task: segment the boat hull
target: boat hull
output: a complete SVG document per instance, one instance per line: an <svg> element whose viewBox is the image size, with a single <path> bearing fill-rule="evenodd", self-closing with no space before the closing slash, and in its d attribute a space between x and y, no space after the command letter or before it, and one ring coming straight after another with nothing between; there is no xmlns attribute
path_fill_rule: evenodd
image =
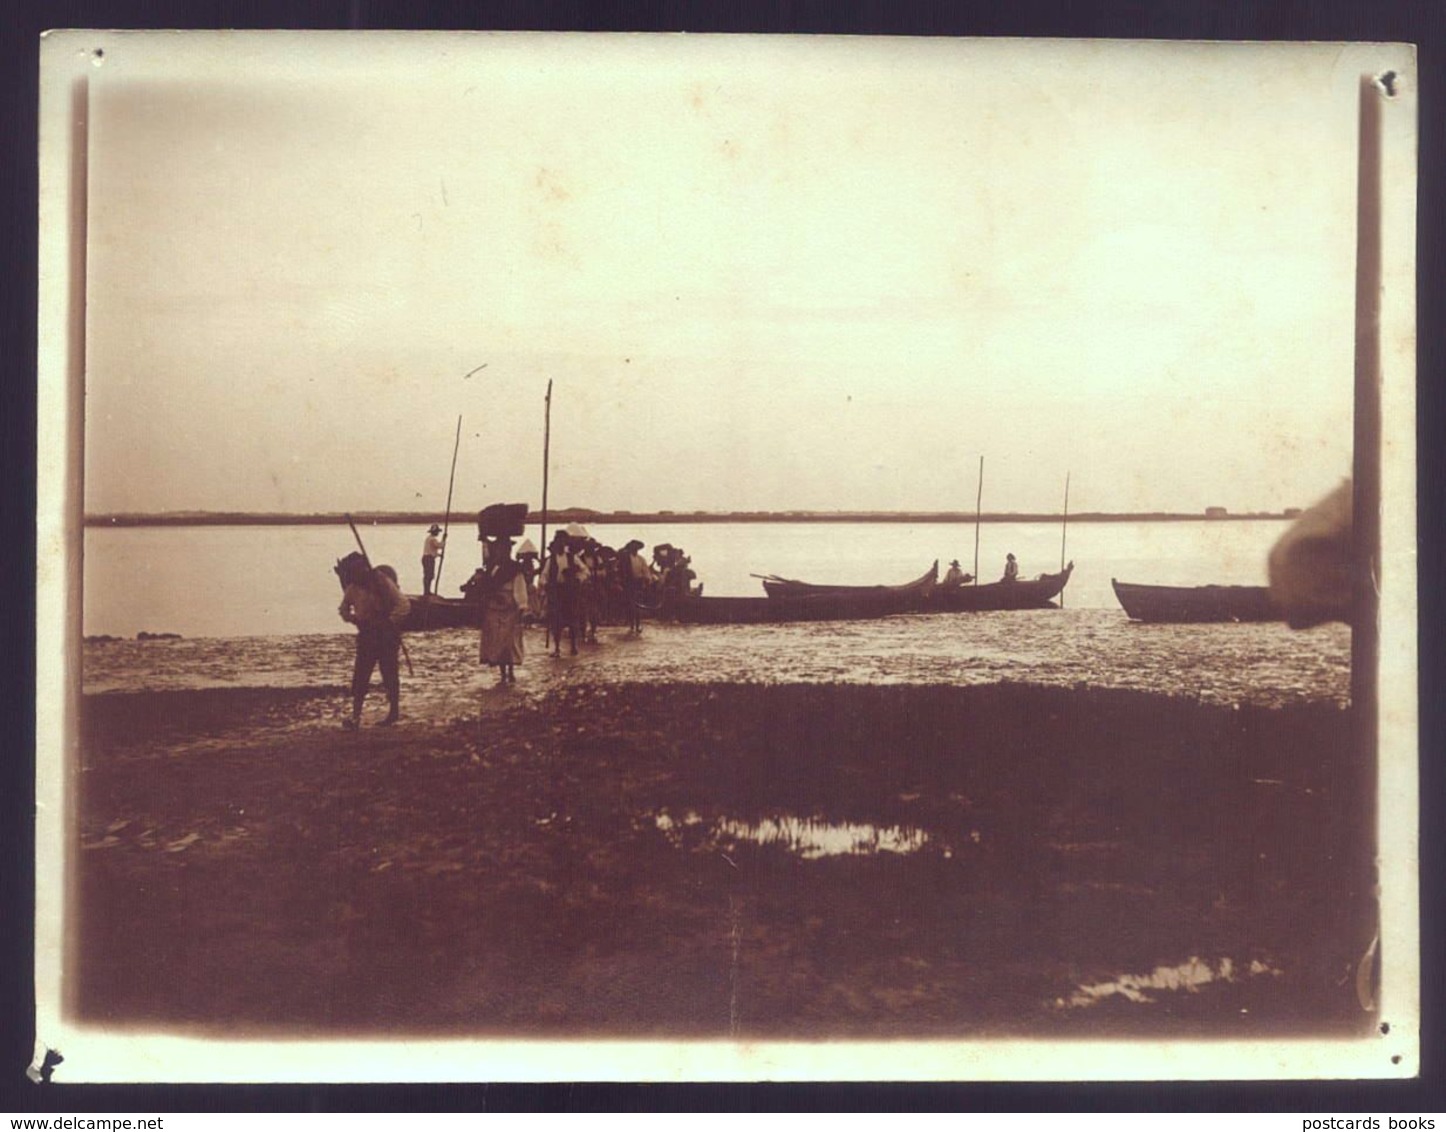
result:
<svg viewBox="0 0 1446 1132"><path fill-rule="evenodd" d="M987 612L1051 608L1068 583L1074 566L1071 562L1064 571L1054 574L1046 574L1034 579L935 588L924 601L925 612Z"/></svg>
<svg viewBox="0 0 1446 1132"><path fill-rule="evenodd" d="M1210 623L1261 622L1281 620L1282 615L1271 599L1267 586L1210 585L1197 587L1175 587L1122 583L1112 579L1112 586L1123 609L1132 620L1156 623Z"/></svg>
<svg viewBox="0 0 1446 1132"><path fill-rule="evenodd" d="M403 632L412 632L459 628L480 629L482 608L481 602L435 596L407 595L410 603L410 610L401 627Z"/></svg>
<svg viewBox="0 0 1446 1132"><path fill-rule="evenodd" d="M674 600L663 608L665 619L694 624L734 624L875 619L902 614L934 614L1051 608L1053 599L1065 588L1073 568L1073 563L1064 572L1034 580L961 587L937 587L925 592L900 592L881 587L860 591L830 591L798 597L695 597Z"/></svg>
<svg viewBox="0 0 1446 1132"><path fill-rule="evenodd" d="M797 598L827 594L836 595L868 597L882 597L887 594L905 595L926 593L937 584L938 566L937 560L931 568L918 578L900 585L853 586L849 585L820 585L779 578L768 578L763 580L763 586L768 597L776 599Z"/></svg>

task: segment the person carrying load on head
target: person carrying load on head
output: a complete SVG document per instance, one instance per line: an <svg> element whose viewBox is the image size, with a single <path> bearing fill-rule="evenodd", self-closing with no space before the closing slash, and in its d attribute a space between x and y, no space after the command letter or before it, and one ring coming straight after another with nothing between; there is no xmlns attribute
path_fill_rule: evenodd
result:
<svg viewBox="0 0 1446 1132"><path fill-rule="evenodd" d="M1006 562L1002 581L1009 583L1018 581L1019 575L1019 568L1014 553L1008 553L1006 557Z"/></svg>
<svg viewBox="0 0 1446 1132"><path fill-rule="evenodd" d="M511 558L512 539L503 537L488 540L487 566L483 585L480 662L499 669L499 684L515 683L515 665L522 662L524 654L522 616L527 607L528 590L522 567Z"/></svg>
<svg viewBox="0 0 1446 1132"><path fill-rule="evenodd" d="M350 730L359 727L362 708L373 670L380 666L383 685L389 701L389 712L380 725L392 725L399 719L400 683L398 660L401 647L401 627L409 612L410 604L399 588L394 571L388 566L371 567L364 555L354 552L337 563L335 570L343 587L343 598L338 610L341 619L357 626L356 651L351 687L352 713L342 724Z"/></svg>
<svg viewBox="0 0 1446 1132"><path fill-rule="evenodd" d="M431 595L438 559L444 550L445 538L439 525L432 524L424 541L421 560L423 575L423 597Z"/></svg>

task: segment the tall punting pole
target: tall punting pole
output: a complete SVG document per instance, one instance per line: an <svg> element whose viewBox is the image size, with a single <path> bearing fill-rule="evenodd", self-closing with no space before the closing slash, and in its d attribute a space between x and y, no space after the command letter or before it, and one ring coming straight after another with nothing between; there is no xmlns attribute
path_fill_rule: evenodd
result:
<svg viewBox="0 0 1446 1132"><path fill-rule="evenodd" d="M548 494L550 435L550 410L552 387L552 379L549 379L545 399L544 459L542 489L542 507L540 555L545 556L547 552Z"/></svg>
<svg viewBox="0 0 1446 1132"><path fill-rule="evenodd" d="M1068 512L1070 473L1067 471L1064 499L1062 522L1060 570L1062 573L1065 568L1065 560ZM1064 594L1061 589L1060 596L1060 607L1064 607Z"/></svg>
<svg viewBox="0 0 1446 1132"><path fill-rule="evenodd" d="M976 519L973 573L975 586L979 585L979 541L980 519L982 500L982 482L984 462L984 458L981 454L978 477L978 488L976 498Z"/></svg>
<svg viewBox="0 0 1446 1132"><path fill-rule="evenodd" d="M460 434L462 423L462 417L459 413L454 444L454 451L449 478L449 486L443 528L443 542L438 564L434 592L439 595L441 591L441 577L446 555L447 539L455 478L455 471L460 441Z"/></svg>

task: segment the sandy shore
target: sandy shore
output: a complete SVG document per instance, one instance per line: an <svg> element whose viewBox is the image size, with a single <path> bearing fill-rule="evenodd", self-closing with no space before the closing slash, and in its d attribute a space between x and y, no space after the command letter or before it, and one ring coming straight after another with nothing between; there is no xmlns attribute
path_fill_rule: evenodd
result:
<svg viewBox="0 0 1446 1132"><path fill-rule="evenodd" d="M474 694L470 713L410 715L399 728L341 732L337 686L90 693L83 704L77 970L83 1015L93 1020L291 1034L323 1030L572 1036L953 1037L999 1035L1348 1033L1370 1024L1357 999L1355 965L1372 935L1370 774L1350 750L1350 710L1328 700L1272 706L1206 703L1142 691L1032 686L678 683L591 679L580 666L544 681L537 665L528 691Z"/></svg>

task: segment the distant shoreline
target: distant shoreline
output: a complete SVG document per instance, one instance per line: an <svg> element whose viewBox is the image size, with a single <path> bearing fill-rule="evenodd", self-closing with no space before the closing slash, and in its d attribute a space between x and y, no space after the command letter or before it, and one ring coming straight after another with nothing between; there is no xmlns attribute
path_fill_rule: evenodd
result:
<svg viewBox="0 0 1446 1132"><path fill-rule="evenodd" d="M548 511L548 525L572 524L645 525L738 523L974 523L976 515L963 512L606 512L578 509ZM84 516L85 528L181 526L214 526L345 525L346 513L291 514L287 513L182 512L154 514L117 513ZM1067 516L1069 523L1127 522L1278 521L1293 519L1300 513L1294 509L1284 512L1223 513L1219 514L1155 512L1127 513L1084 512ZM428 525L444 518L437 512L354 512L350 516L358 525ZM1062 523L1066 516L1043 513L984 513L978 516L980 523ZM459 527L476 521L472 512L460 512L452 518ZM536 525L543 521L540 512L530 512L526 522Z"/></svg>

